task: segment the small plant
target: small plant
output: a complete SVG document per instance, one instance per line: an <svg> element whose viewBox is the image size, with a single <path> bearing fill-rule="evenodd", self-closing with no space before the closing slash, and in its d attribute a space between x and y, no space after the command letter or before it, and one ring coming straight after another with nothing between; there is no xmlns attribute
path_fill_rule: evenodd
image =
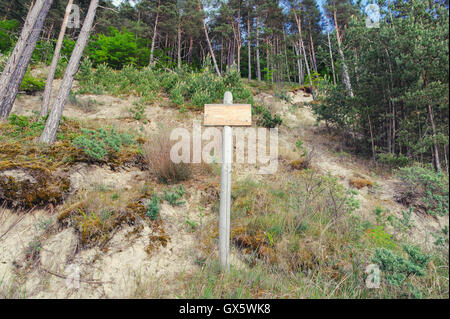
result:
<svg viewBox="0 0 450 319"><path fill-rule="evenodd" d="M147 208L146 215L152 220L157 220L159 216L160 211L159 198L156 196L155 196L150 200L148 201L146 206Z"/></svg>
<svg viewBox="0 0 450 319"><path fill-rule="evenodd" d="M260 105L256 105L258 106L255 106L253 111L257 116L257 124L266 128L274 128L282 124L282 119L278 116L280 115L275 115L273 116L269 110L265 107Z"/></svg>
<svg viewBox="0 0 450 319"><path fill-rule="evenodd" d="M372 243L377 247L384 247L389 249L393 249L396 245L392 239L392 235L389 234L385 231L383 226L375 226L377 227L367 229L367 235Z"/></svg>
<svg viewBox="0 0 450 319"><path fill-rule="evenodd" d="M40 230L46 231L52 224L53 223L53 219L51 217L47 218L46 218L42 216L38 219L37 223L36 228Z"/></svg>
<svg viewBox="0 0 450 319"><path fill-rule="evenodd" d="M186 223L188 226L190 231L192 232L196 230L198 226L198 223L189 219L186 219Z"/></svg>
<svg viewBox="0 0 450 319"><path fill-rule="evenodd" d="M133 118L139 121L145 118L145 114L146 106L142 101L138 101L133 103L133 107L129 110L132 115Z"/></svg>
<svg viewBox="0 0 450 319"><path fill-rule="evenodd" d="M163 195L163 199L170 203L173 206L179 206L184 204L186 202L178 200L184 195L184 190L183 185L181 185L177 188L175 188L168 192L165 190L164 189Z"/></svg>
<svg viewBox="0 0 450 319"><path fill-rule="evenodd" d="M99 103L95 100L89 97L87 100L78 98L76 93L70 92L68 99L68 103L82 110L82 111L87 113L95 111L97 103L98 105Z"/></svg>
<svg viewBox="0 0 450 319"><path fill-rule="evenodd" d="M82 150L86 155L95 160L100 161L104 160L108 157L112 157L116 153L120 151L122 144L133 144L133 138L126 134L119 134L112 128L108 131L102 128L98 128L100 129L94 130L82 129L82 135L74 139L73 144Z"/></svg>
<svg viewBox="0 0 450 319"><path fill-rule="evenodd" d="M275 91L275 95L278 99L283 100L289 103L292 103L293 100L291 96L288 95L286 90L282 90L280 91Z"/></svg>
<svg viewBox="0 0 450 319"><path fill-rule="evenodd" d="M25 91L27 94L31 94L39 91L43 91L45 87L45 82L41 80L34 77L27 71L20 85L20 89L21 91Z"/></svg>

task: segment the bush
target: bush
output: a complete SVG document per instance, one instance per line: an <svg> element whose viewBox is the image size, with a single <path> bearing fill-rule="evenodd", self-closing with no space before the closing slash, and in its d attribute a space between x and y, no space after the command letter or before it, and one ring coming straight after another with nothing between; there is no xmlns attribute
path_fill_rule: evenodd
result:
<svg viewBox="0 0 450 319"><path fill-rule="evenodd" d="M132 136L125 134L119 134L112 128L108 131L100 127L98 130L94 130L82 129L82 135L74 139L73 144L79 148L89 157L94 160L101 161L113 157L115 153L119 152L122 144L131 144L135 141Z"/></svg>
<svg viewBox="0 0 450 319"><path fill-rule="evenodd" d="M160 210L159 202L159 198L156 196L155 195L152 199L147 202L147 206L146 207L147 209L146 214L151 220L155 220L158 219Z"/></svg>
<svg viewBox="0 0 450 319"><path fill-rule="evenodd" d="M406 166L410 164L411 163L411 159L402 154L398 154L398 155L390 153L379 153L378 155L377 153L377 158L378 162L387 165L392 168L397 168Z"/></svg>
<svg viewBox="0 0 450 319"><path fill-rule="evenodd" d="M174 183L189 179L192 173L192 169L190 165L182 162L178 163L173 162L170 157L170 153L173 143L171 140L168 132L161 132L150 137L148 142L145 143L143 147L143 154L146 161L151 172L155 174L159 181L163 183Z"/></svg>
<svg viewBox="0 0 450 319"><path fill-rule="evenodd" d="M20 89L21 91L25 91L27 94L31 94L36 92L43 91L45 87L45 82L39 79L32 77L29 71L27 71L20 85Z"/></svg>
<svg viewBox="0 0 450 319"><path fill-rule="evenodd" d="M93 41L88 46L88 55L95 66L105 63L110 67L117 69L121 69L127 65L144 66L148 65L150 53L149 49L136 36L136 35L126 30L119 31L117 28L111 27L108 32L112 35L99 34L95 36Z"/></svg>
<svg viewBox="0 0 450 319"><path fill-rule="evenodd" d="M417 209L433 216L444 216L448 215L449 207L449 181L448 176L441 172L437 172L430 166L425 167L417 166L412 166L399 169L397 175L403 182L398 191L397 200L406 205L412 205Z"/></svg>
<svg viewBox="0 0 450 319"><path fill-rule="evenodd" d="M276 114L273 116L269 110L264 106L255 106L253 109L254 113L256 113L257 117L257 124L266 128L274 128L282 124L282 119Z"/></svg>
<svg viewBox="0 0 450 319"><path fill-rule="evenodd" d="M126 66L120 71L115 71L105 64L99 65L97 69L92 72L92 63L89 59L85 59L80 67L80 71L76 78L79 80L80 86L79 93L86 94L84 93L101 94L107 92L113 95L128 94L133 93L141 98L144 103L153 101L159 89L159 82L157 76L151 68L146 68L139 70L133 66Z"/></svg>
<svg viewBox="0 0 450 319"><path fill-rule="evenodd" d="M13 35L15 31L19 28L19 21L15 20L2 20L4 21L0 21L0 52L4 53L10 50L14 44L15 38Z"/></svg>
<svg viewBox="0 0 450 319"><path fill-rule="evenodd" d="M388 283L394 286L401 286L406 279L411 275L424 276L426 272L426 266L430 259L430 256L423 254L418 247L414 246L403 245L403 249L407 254L409 259L407 259L401 255L394 253L391 249L381 248L376 249L371 262L378 264L385 275Z"/></svg>

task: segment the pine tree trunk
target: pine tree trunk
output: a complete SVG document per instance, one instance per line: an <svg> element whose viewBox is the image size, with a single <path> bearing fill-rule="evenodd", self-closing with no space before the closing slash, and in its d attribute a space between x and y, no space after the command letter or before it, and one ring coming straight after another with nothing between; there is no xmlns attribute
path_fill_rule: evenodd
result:
<svg viewBox="0 0 450 319"><path fill-rule="evenodd" d="M336 11L334 11L334 16L336 33L337 37L338 48L338 52L341 58L342 62L342 78L343 82L347 89L349 96L352 97L354 96L348 71L348 68L346 63L344 54L342 48L341 39L339 34L339 30L338 26L337 21Z"/></svg>
<svg viewBox="0 0 450 319"><path fill-rule="evenodd" d="M51 110L42 134L40 138L40 142L49 144L54 142L56 138L56 134L65 104L73 83L74 77L78 69L80 60L85 47L88 40L95 16L99 1L100 0L91 0L90 5L77 41L70 59L55 101Z"/></svg>
<svg viewBox="0 0 450 319"><path fill-rule="evenodd" d="M209 52L211 56L215 70L218 76L221 76L220 70L219 70L215 56L210 40L207 28L201 3L201 0L198 0L198 8L200 13L202 13L201 19L202 21L203 28L205 35L206 41L208 45Z"/></svg>
<svg viewBox="0 0 450 319"><path fill-rule="evenodd" d="M47 115L51 97L52 91L52 86L62 46L67 25L71 10L72 6L73 0L69 0L66 9L65 14L55 49L52 61L47 79L45 88L43 96L43 100L40 113L40 117L43 117Z"/></svg>
<svg viewBox="0 0 450 319"><path fill-rule="evenodd" d="M182 63L181 58L181 22L178 23L177 32L177 66L178 70L181 70Z"/></svg>
<svg viewBox="0 0 450 319"><path fill-rule="evenodd" d="M301 58L301 53L299 47L299 45L294 44L294 47L296 52L297 58L298 76L298 81L299 85L303 85L304 77L303 68L303 64Z"/></svg>
<svg viewBox="0 0 450 319"><path fill-rule="evenodd" d="M250 25L250 11L248 14L247 24L248 40L247 46L248 44L248 80L249 82L252 80L252 76L251 59L251 43L250 34L251 30Z"/></svg>
<svg viewBox="0 0 450 319"><path fill-rule="evenodd" d="M29 12L19 39L8 61L0 78L0 120L8 117L16 97L20 85L24 76L34 50L48 12L53 0L38 0Z"/></svg>
<svg viewBox="0 0 450 319"><path fill-rule="evenodd" d="M307 59L306 53L302 37L302 31L301 22L295 10L294 11L294 15L297 25L299 36L299 49L303 54L305 64L307 71L308 76L312 95L314 100L315 94L311 76L311 74L309 66Z"/></svg>
<svg viewBox="0 0 450 319"><path fill-rule="evenodd" d="M310 31L309 35L310 39L311 53L312 58L313 68L315 72L318 72L317 66L315 53L314 50L314 43L312 37L312 32L310 27Z"/></svg>
<svg viewBox="0 0 450 319"><path fill-rule="evenodd" d="M257 79L260 83L261 81L261 74L260 57L259 38L259 16L257 16L256 21L256 54L257 72Z"/></svg>
<svg viewBox="0 0 450 319"><path fill-rule="evenodd" d="M331 65L332 69L332 73L334 86L336 86L336 78L334 65L334 61L332 52L330 36L329 32L328 19L327 22L327 34L329 50Z"/></svg>
<svg viewBox="0 0 450 319"><path fill-rule="evenodd" d="M434 160L433 164L436 171L440 171L441 169L439 153L438 146L436 140L436 129L435 125L433 112L432 109L431 104L428 104L428 111L432 130L433 144L432 149L434 156Z"/></svg>
<svg viewBox="0 0 450 319"><path fill-rule="evenodd" d="M154 52L156 40L157 33L157 29L159 17L159 14L160 2L158 2L157 13L155 20L155 25L154 25L152 41L150 54L150 58L149 65L152 66L154 62Z"/></svg>

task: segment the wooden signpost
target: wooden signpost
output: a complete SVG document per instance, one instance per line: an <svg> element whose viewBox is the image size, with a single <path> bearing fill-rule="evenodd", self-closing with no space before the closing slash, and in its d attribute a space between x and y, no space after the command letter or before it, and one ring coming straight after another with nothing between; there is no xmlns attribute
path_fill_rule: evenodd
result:
<svg viewBox="0 0 450 319"><path fill-rule="evenodd" d="M223 104L206 104L204 110L204 126L223 126L222 139L222 158L221 181L220 200L219 223L219 263L222 271L229 271L230 232L230 217L231 195L231 179L233 139L232 134L232 126L251 126L251 104L233 104L233 98L232 93L227 91L224 96Z"/></svg>

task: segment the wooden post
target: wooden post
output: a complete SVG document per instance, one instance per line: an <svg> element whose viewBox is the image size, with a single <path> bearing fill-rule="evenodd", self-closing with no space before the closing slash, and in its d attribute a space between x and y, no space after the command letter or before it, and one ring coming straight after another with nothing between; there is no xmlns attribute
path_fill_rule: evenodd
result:
<svg viewBox="0 0 450 319"><path fill-rule="evenodd" d="M219 263L222 271L229 271L230 231L230 217L231 195L231 177L233 150L232 126L251 126L252 120L250 104L233 104L233 97L231 92L227 91L224 96L223 104L205 104L204 113L204 126L223 126L222 139L222 159L221 180L220 201L219 224Z"/></svg>
<svg viewBox="0 0 450 319"><path fill-rule="evenodd" d="M231 181L232 159L232 126L224 126L222 136L222 159L221 179L220 202L219 227L219 263L222 271L229 271L229 266L230 235L230 221ZM223 104L228 105L233 104L233 97L231 92L227 91L224 95Z"/></svg>

